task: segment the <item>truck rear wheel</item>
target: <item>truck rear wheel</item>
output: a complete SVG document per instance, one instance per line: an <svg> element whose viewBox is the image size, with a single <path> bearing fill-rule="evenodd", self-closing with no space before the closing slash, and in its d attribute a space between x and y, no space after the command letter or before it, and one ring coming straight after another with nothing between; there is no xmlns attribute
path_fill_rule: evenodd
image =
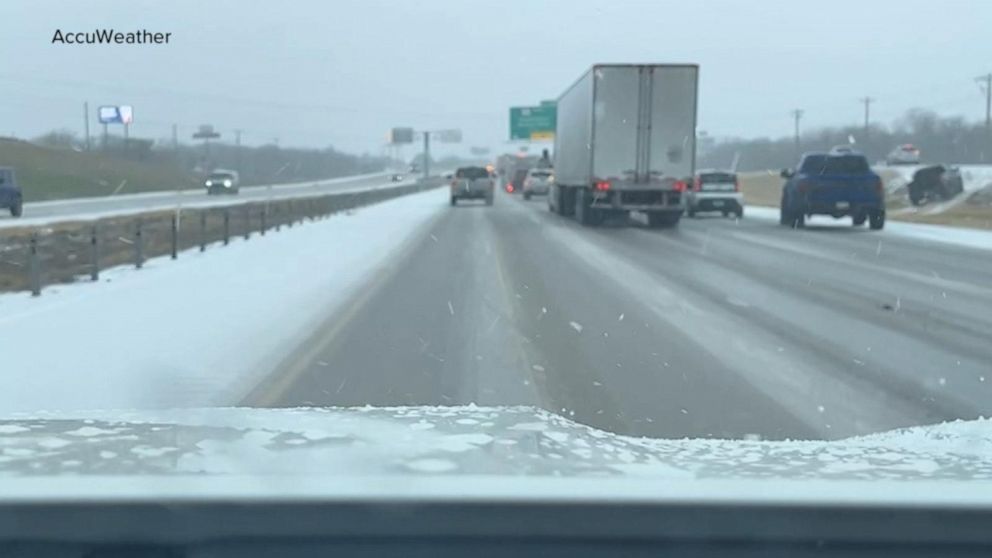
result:
<svg viewBox="0 0 992 558"><path fill-rule="evenodd" d="M12 217L21 217L23 212L23 202L19 200L15 205L10 208L10 213Z"/></svg>
<svg viewBox="0 0 992 558"><path fill-rule="evenodd" d="M600 224L602 220L602 212L591 207L592 199L587 189L578 189L575 193L575 212L576 220L581 224L585 226L595 226Z"/></svg>
<svg viewBox="0 0 992 558"><path fill-rule="evenodd" d="M566 187L559 188L560 193L557 202L558 211L561 216L570 216L574 214L576 199L577 195L575 189Z"/></svg>

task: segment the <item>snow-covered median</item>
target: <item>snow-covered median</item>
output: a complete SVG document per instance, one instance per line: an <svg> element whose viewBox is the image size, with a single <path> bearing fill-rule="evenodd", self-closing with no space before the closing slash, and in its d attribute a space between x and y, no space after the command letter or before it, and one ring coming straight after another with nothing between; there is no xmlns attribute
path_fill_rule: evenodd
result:
<svg viewBox="0 0 992 558"><path fill-rule="evenodd" d="M407 196L335 216L330 219L224 247L211 246L205 254L185 251L175 263L164 258L150 261L142 271L120 268L104 272L100 283L50 287L39 300L24 294L0 295L0 350L4 386L0 393L0 411L64 410L131 407L140 408L233 405L317 326L357 290L447 205L447 192L442 189Z"/></svg>

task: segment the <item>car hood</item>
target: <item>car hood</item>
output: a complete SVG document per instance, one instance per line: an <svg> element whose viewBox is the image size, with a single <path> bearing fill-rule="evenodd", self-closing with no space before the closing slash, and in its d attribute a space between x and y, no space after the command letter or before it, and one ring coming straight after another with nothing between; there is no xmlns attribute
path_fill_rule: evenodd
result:
<svg viewBox="0 0 992 558"><path fill-rule="evenodd" d="M664 440L627 437L600 431L532 407L461 407L332 408L268 409L229 408L36 414L0 420L0 479L63 476L283 475L489 475L527 477L628 477L666 479L811 479L872 480L946 479L971 480L992 478L992 420L980 420L940 424L830 442L798 441Z"/></svg>

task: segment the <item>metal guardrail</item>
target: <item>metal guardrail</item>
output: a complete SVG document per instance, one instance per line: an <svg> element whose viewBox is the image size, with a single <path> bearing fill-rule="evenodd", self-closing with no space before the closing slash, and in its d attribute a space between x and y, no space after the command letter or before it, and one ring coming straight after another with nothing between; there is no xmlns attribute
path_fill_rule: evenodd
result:
<svg viewBox="0 0 992 558"><path fill-rule="evenodd" d="M248 240L255 234L261 236L310 221L320 220L339 212L438 187L444 183L439 177L414 184L303 197L277 199L214 207L155 210L139 214L5 229L0 229L0 292L27 291L38 297L45 286L100 280L101 270L130 264L141 270L147 259L167 255L176 260L184 250L196 249L202 253L215 243L226 247L235 236Z"/></svg>

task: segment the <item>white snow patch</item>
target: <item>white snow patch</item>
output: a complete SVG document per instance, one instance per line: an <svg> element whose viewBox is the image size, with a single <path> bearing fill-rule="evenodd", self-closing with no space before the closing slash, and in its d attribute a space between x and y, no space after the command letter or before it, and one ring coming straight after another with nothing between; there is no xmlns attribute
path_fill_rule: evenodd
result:
<svg viewBox="0 0 992 558"><path fill-rule="evenodd" d="M992 231L987 231L936 225L899 222L887 219L884 231L873 233L885 236L890 235L926 241L942 243L987 250L992 250ZM749 218L769 221L773 220L777 222L779 215L779 208L753 206L747 208ZM813 226L832 226L850 228L850 219L835 220L828 216L814 216L809 221Z"/></svg>
<svg viewBox="0 0 992 558"><path fill-rule="evenodd" d="M105 435L110 435L118 433L118 431L113 429L105 429L89 426L84 426L72 431L65 432L66 435L84 437L91 437Z"/></svg>
<svg viewBox="0 0 992 558"><path fill-rule="evenodd" d="M61 286L56 294L48 288L39 299L22 294L0 295L0 354L4 354L4 389L0 391L0 412L37 411L41 409L146 408L217 406L238 402L353 293L365 285L368 277L445 207L447 191L440 189L402 197L365 208L357 216L337 216L245 242L234 241L229 247L211 246L204 255L194 250L181 253L177 262L162 258L149 260L144 271L122 268L106 271L101 282ZM58 351L25 351L42 339L57 341Z"/></svg>
<svg viewBox="0 0 992 558"><path fill-rule="evenodd" d="M453 461L445 459L431 458L423 458L410 461L405 464L406 468L419 473L441 473L453 471L457 469L458 465Z"/></svg>
<svg viewBox="0 0 992 558"><path fill-rule="evenodd" d="M582 325L574 321L570 321L569 324L574 330L580 333L581 333L583 329Z"/></svg>

